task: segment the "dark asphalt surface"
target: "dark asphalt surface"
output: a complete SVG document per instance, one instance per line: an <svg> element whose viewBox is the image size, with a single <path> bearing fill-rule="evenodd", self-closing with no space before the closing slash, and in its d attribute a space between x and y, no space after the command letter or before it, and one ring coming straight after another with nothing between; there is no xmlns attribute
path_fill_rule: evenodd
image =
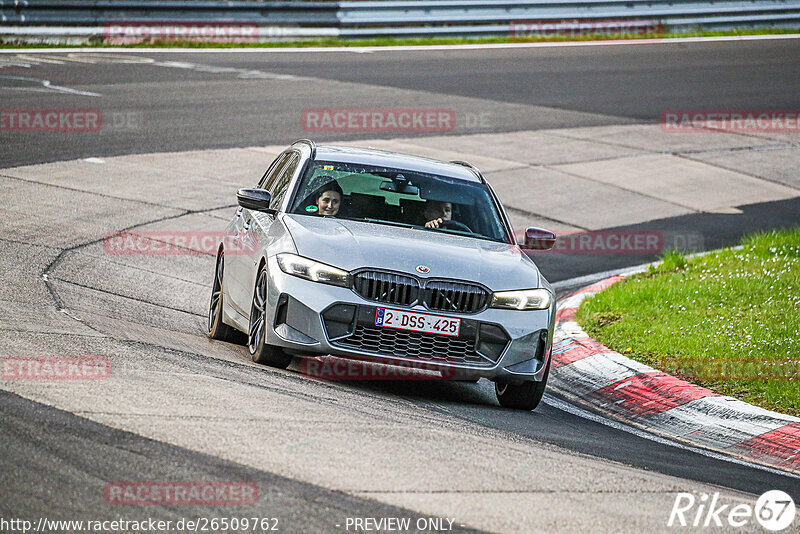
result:
<svg viewBox="0 0 800 534"><path fill-rule="evenodd" d="M752 42L623 47L417 52L258 54L138 54L113 60L83 54L58 65L59 52L48 53L49 63L0 54L0 94L3 108L99 108L107 123L101 132L82 134L0 133L0 168L82 157L287 143L304 136L299 114L308 107L453 107L458 113L483 112L509 118L508 105L540 106L506 122L495 120L491 127L458 130L467 133L656 121L661 110L679 108L800 108L800 49L796 41L756 41ZM290 523L283 532L332 531L331 519L341 516L417 516L413 513L288 479L109 428L56 409L0 391L0 475L0 516L99 519L97 512L117 516L101 499L102 481L140 479L240 479L258 482L263 497L253 514L264 516L277 511ZM397 394L418 404L418 409L504 431L515 437L553 444L570 450L666 474L758 494L769 489L783 489L800 501L798 480L707 457L640 438L545 405L528 415L498 408L489 383L474 384L353 383L351 387L375 393ZM697 214L650 223L666 229L703 232L708 248L731 244L748 231L798 224L800 201L792 200L743 207L744 215ZM542 255L535 259L552 281L647 261L654 258L609 256ZM170 507L135 511L132 515L172 518L193 514ZM57 85L103 96L77 95L42 86L41 79ZM252 71L299 77L295 79L252 78ZM133 57L153 58L162 65L135 63ZM354 139L392 136L372 133L349 136ZM193 515L221 515L219 510L205 509ZM236 69L218 71L197 65Z"/></svg>
<svg viewBox="0 0 800 534"><path fill-rule="evenodd" d="M622 46L412 52L407 51L266 53L180 53L92 54L0 55L0 94L3 108L86 108L103 110L105 127L99 132L79 134L1 133L0 167L81 157L289 143L310 134L301 128L300 118L303 108L442 107L456 110L458 126L453 133L493 132L657 121L661 112L668 109L790 109L800 107L800 46L797 40ZM394 137L390 134L313 134L316 140ZM42 79L66 88L96 93L103 96L82 96L42 87ZM483 127L467 117L487 114L491 120ZM275 79L283 75L297 76L293 79ZM519 113L519 105L532 106Z"/></svg>
<svg viewBox="0 0 800 534"><path fill-rule="evenodd" d="M101 425L72 414L0 390L0 416L2 420L0 471L3 475L3 487L0 492L0 517L36 520L43 515L52 520L159 519L176 521L182 518L215 517L279 517L281 532L339 532L346 517L424 517L417 513L269 473ZM707 457L686 450L639 438L626 432L573 415L544 404L531 414L496 407L492 385L483 381L479 384L386 382L348 384L354 390L377 395L398 395L415 403L422 413L478 424L492 430L507 432L516 439L527 439L669 475L755 494L778 488L800 499L800 484L797 479ZM105 503L102 490L108 481L242 481L256 484L260 491L257 504L249 506L115 506ZM218 368L214 372L225 374L224 367L211 360L207 365ZM454 532L471 532L475 530L455 527Z"/></svg>
<svg viewBox="0 0 800 534"><path fill-rule="evenodd" d="M739 214L696 213L621 227L617 229L648 231L657 228L666 234L673 232L683 234L695 233L702 237L702 249L710 250L738 244L743 236L754 232L782 228L791 228L800 224L800 198L796 197L786 200L746 205L737 207L743 212ZM638 265L657 260L660 255L584 254L558 254L546 252L544 253L531 253L532 257L549 281L558 282L599 272ZM564 296L564 290L558 296Z"/></svg>
<svg viewBox="0 0 800 534"><path fill-rule="evenodd" d="M0 436L0 471L3 475L3 488L0 492L0 517L22 519L35 523L43 516L50 520L81 521L129 520L138 521L148 518L176 523L182 519L237 517L258 518L257 524L277 525L279 532L339 532L347 517L406 517L415 521L422 516L417 513L246 467L211 456L190 451L98 424L64 411L43 405L0 390L0 414L3 430ZM124 506L107 503L103 493L107 483L142 480L157 481L235 481L255 485L258 489L257 503L250 505L160 506L156 505ZM454 532L478 532L458 526L454 524ZM248 531L262 532L268 529L255 528Z"/></svg>

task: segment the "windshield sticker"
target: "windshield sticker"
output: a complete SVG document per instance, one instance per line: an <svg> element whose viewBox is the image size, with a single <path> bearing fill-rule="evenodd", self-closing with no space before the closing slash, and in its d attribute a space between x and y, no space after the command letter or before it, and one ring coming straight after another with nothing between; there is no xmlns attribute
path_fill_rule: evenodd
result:
<svg viewBox="0 0 800 534"><path fill-rule="evenodd" d="M323 168L323 170L327 171L331 171L334 170L334 166L332 165L324 165Z"/></svg>
<svg viewBox="0 0 800 534"><path fill-rule="evenodd" d="M307 207L306 205L305 211L310 212L317 212L318 210L318 206L314 205L308 205Z"/></svg>

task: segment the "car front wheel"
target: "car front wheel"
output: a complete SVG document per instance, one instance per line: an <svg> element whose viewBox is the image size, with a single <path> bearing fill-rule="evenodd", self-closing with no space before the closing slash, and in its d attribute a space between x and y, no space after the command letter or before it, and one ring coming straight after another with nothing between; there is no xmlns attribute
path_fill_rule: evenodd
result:
<svg viewBox="0 0 800 534"><path fill-rule="evenodd" d="M281 348L265 344L267 313L266 307L267 293L267 270L263 266L259 272L254 290L250 318L248 337L248 348L254 362L284 369L292 362L292 356L285 353Z"/></svg>
<svg viewBox="0 0 800 534"><path fill-rule="evenodd" d="M224 341L235 342L239 340L236 331L231 327L222 321L223 294L224 262L224 252L220 251L217 258L211 298L209 306L207 332L211 339Z"/></svg>
<svg viewBox="0 0 800 534"><path fill-rule="evenodd" d="M549 373L550 361L548 360L547 368L541 381L537 382L534 381L526 382L520 385L514 385L502 382L498 379L495 383L495 387L496 395L501 406L508 408L529 411L534 410L539 404L544 393Z"/></svg>

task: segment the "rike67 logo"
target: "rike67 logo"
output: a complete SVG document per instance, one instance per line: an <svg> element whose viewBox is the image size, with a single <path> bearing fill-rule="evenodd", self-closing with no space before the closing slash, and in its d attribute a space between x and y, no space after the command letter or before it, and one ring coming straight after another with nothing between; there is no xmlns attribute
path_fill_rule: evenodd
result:
<svg viewBox="0 0 800 534"><path fill-rule="evenodd" d="M719 492L708 494L678 493L667 523L667 527L715 528L724 527L728 530L741 528L753 524L753 519L766 530L777 532L789 529L795 523L796 509L792 497L781 490L770 490L761 495L753 506L747 503L721 504Z"/></svg>

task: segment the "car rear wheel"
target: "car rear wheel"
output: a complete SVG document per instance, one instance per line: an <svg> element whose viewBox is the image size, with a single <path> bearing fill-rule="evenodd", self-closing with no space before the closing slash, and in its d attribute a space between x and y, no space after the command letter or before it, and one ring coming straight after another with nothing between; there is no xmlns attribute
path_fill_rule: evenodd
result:
<svg viewBox="0 0 800 534"><path fill-rule="evenodd" d="M224 273L224 251L220 251L217 258L211 298L209 306L207 332L209 337L216 340L233 342L238 340L237 331L222 321L223 291L222 293Z"/></svg>
<svg viewBox="0 0 800 534"><path fill-rule="evenodd" d="M533 410L539 405L546 387L546 383L549 375L550 362L549 360L543 377L540 382L531 381L518 385L514 385L502 382L499 380L495 382L495 389L498 400L501 406L508 408L529 411Z"/></svg>
<svg viewBox="0 0 800 534"><path fill-rule="evenodd" d="M254 362L279 368L286 368L292 362L292 356L285 353L281 348L265 344L267 316L266 312L267 288L267 270L263 266L259 272L254 290L250 318L248 338L248 348Z"/></svg>

